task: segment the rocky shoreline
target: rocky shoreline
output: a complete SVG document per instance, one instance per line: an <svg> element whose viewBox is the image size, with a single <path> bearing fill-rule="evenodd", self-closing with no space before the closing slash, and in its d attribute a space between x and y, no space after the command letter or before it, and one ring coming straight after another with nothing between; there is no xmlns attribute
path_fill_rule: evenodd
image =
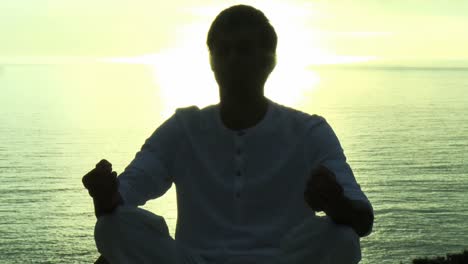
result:
<svg viewBox="0 0 468 264"><path fill-rule="evenodd" d="M468 250L464 250L462 253L458 253L452 254L448 253L445 257L438 256L430 258L417 258L412 260L412 264L468 264ZM400 264L403 264L403 262L400 262Z"/></svg>

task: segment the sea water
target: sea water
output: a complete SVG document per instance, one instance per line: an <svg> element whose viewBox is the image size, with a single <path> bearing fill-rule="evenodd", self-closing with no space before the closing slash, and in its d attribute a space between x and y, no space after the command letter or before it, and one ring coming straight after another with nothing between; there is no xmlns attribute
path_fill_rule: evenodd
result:
<svg viewBox="0 0 468 264"><path fill-rule="evenodd" d="M95 219L91 200L80 179L102 158L109 160L118 174L122 172L148 137L164 119L162 113L165 103L153 70L141 65L1 65L0 71L0 263L91 263L99 256L93 238ZM361 239L363 263L410 263L411 259L460 252L468 246L468 68L409 67L396 66L348 67L316 67L309 70L320 80L302 94L301 100L289 106L311 114L319 114L326 118L339 138L356 179L375 208L375 220L372 235ZM174 185L164 196L149 202L143 207L165 217L173 237L178 213ZM294 80L286 89L295 89Z"/></svg>

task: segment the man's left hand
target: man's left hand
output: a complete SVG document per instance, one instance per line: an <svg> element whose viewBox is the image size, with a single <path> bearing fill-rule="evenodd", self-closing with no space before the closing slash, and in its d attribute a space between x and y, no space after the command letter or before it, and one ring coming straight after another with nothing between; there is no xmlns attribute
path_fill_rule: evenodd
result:
<svg viewBox="0 0 468 264"><path fill-rule="evenodd" d="M337 182L335 174L326 167L324 165L320 165L318 169L312 172L306 186L304 194L304 198L307 203L313 210L318 211L327 211L330 209L332 209L343 200L343 189L341 185Z"/></svg>

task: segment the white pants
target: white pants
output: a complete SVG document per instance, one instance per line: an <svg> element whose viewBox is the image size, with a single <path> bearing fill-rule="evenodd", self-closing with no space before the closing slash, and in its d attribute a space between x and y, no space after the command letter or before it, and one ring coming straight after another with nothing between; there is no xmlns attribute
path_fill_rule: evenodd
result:
<svg viewBox="0 0 468 264"><path fill-rule="evenodd" d="M178 243L170 236L167 225L163 217L137 207L120 206L111 214L98 217L94 232L95 240L98 251L112 264L129 263L174 264L222 264L233 263L228 261L223 263L210 263L196 253ZM351 227L335 224L328 216L322 217L316 216L306 220L290 230L280 243L280 253L267 263L257 263L261 264L355 264L361 260L361 253L359 237Z"/></svg>

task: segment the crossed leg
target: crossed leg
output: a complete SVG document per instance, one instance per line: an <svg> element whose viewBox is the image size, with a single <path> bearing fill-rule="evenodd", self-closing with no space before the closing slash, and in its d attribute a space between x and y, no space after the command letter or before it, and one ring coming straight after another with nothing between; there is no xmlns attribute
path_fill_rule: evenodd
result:
<svg viewBox="0 0 468 264"><path fill-rule="evenodd" d="M135 207L119 206L112 214L104 215L99 217L95 226L94 233L95 240L98 251L107 262L113 264L126 263L191 264L205 264L201 257L191 251L187 248L180 245L171 237L166 223L163 217L152 213L141 208Z"/></svg>
<svg viewBox="0 0 468 264"><path fill-rule="evenodd" d="M170 235L164 218L141 208L119 206L113 214L100 216L97 222L94 232L97 249L104 256L98 261L107 260L110 264L127 263L189 264L208 264L205 260L197 254L189 249L177 243ZM281 241L279 254L272 259L272 261L264 264L357 264L361 259L361 253L359 237L350 227L336 224L328 216L322 217L315 216L304 220L300 225L292 228ZM212 264L225 264L223 263L208 263Z"/></svg>
<svg viewBox="0 0 468 264"><path fill-rule="evenodd" d="M336 224L331 218L327 216L322 217L314 216L304 220L301 224L291 229L285 236L281 242L280 247L280 252L276 258L277 264L309 264L313 263L322 264L357 264L361 259L360 239L356 232L350 227L343 225Z"/></svg>

